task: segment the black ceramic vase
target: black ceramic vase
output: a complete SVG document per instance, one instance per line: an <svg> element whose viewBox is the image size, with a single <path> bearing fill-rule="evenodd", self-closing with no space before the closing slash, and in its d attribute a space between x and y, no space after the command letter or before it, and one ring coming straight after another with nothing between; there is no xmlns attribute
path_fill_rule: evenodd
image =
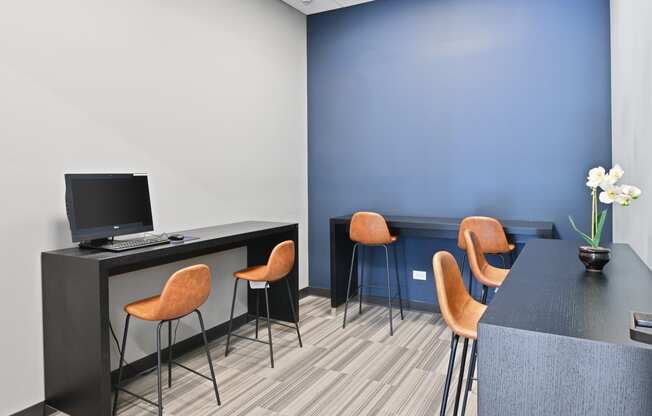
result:
<svg viewBox="0 0 652 416"><path fill-rule="evenodd" d="M610 249L601 247L596 248L588 246L581 246L579 249L579 257L582 262L585 266L587 271L592 272L601 272L610 259Z"/></svg>

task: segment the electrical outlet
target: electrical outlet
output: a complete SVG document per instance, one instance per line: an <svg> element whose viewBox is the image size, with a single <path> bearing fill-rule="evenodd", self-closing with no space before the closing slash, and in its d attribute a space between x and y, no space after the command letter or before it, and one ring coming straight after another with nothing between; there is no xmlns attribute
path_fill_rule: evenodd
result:
<svg viewBox="0 0 652 416"><path fill-rule="evenodd" d="M413 279L416 280L421 280L425 281L426 279L426 273L425 271L421 271L413 270Z"/></svg>

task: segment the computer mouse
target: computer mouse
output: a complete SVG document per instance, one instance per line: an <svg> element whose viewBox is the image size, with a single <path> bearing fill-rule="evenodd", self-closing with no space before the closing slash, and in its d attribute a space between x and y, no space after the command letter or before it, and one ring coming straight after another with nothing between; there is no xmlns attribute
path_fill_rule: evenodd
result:
<svg viewBox="0 0 652 416"><path fill-rule="evenodd" d="M171 241L180 241L184 240L184 236L180 234L171 234L173 235L169 235L168 238Z"/></svg>

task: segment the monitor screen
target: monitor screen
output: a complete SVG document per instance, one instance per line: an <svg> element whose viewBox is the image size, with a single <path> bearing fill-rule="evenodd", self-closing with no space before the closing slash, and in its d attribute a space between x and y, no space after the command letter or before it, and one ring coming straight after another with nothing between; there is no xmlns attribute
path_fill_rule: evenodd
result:
<svg viewBox="0 0 652 416"><path fill-rule="evenodd" d="M152 231L153 225L147 175L123 174L66 174L66 203L73 242L105 238L114 236L141 232Z"/></svg>

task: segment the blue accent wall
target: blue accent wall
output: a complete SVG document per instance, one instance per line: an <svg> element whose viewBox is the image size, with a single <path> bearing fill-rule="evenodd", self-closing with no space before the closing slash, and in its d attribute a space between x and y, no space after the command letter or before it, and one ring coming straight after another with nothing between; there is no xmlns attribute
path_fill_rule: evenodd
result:
<svg viewBox="0 0 652 416"><path fill-rule="evenodd" d="M571 213L586 230L590 227L590 199L583 180L589 167L611 164L610 55L609 0L378 0L366 4L308 17L309 200L310 287L330 288L329 218L363 209L398 215L449 216L487 215L505 219L553 220L561 238L576 239L566 220ZM434 304L431 258L435 251L445 248L459 255L452 241L409 238L401 243L405 254L403 277L411 299ZM411 281L411 269L428 271L427 282ZM611 225L607 223L605 240L611 240ZM372 262L378 266L382 253L378 253ZM382 283L383 273L374 273Z"/></svg>

